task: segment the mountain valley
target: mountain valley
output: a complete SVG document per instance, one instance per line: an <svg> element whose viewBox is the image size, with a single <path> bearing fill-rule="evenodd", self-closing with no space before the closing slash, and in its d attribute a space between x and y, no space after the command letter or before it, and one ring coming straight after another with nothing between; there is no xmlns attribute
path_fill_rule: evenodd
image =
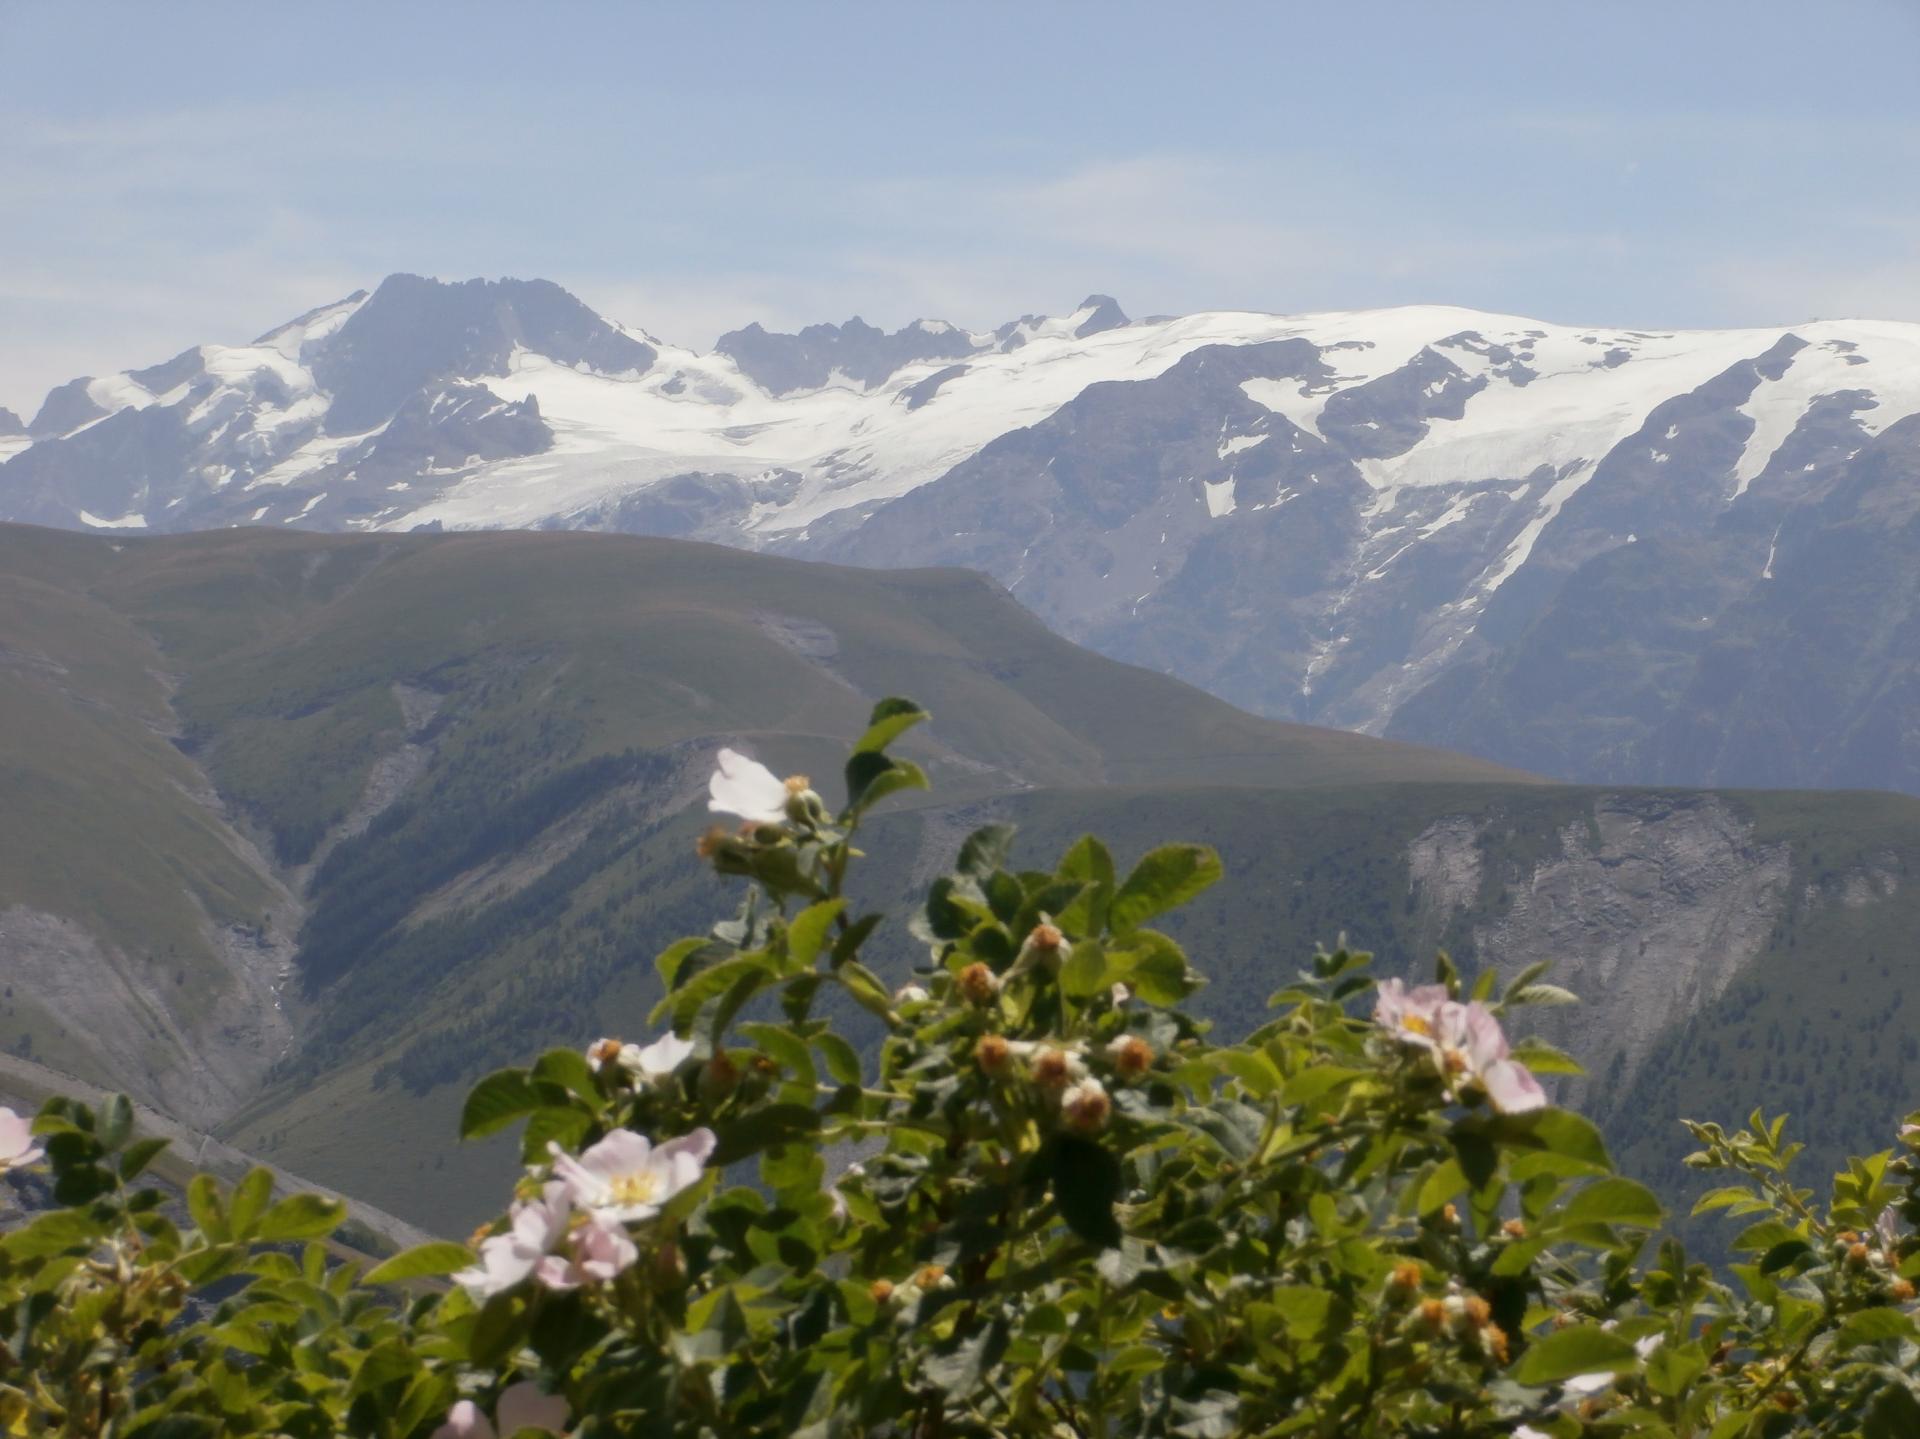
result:
<svg viewBox="0 0 1920 1439"><path fill-rule="evenodd" d="M713 754L736 743L784 771L829 776L874 698L900 691L927 703L936 721L912 747L936 788L875 822L865 893L894 915L878 943L889 983L907 983L917 952L902 923L910 899L981 822L1018 823L1021 854L1043 862L1090 829L1127 857L1168 839L1201 839L1221 849L1229 877L1177 930L1212 982L1202 1010L1241 1029L1313 949L1345 932L1391 972L1420 972L1444 944L1469 968L1549 959L1586 1003L1541 1021L1590 1066L1580 1090L1633 1162L1671 1167L1675 1073L1692 1114L1734 1101L1796 1104L1822 1081L1787 1063L1784 1038L1809 1026L1839 1074L1871 1055L1882 1084L1849 1104L1821 1149L1864 1141L1920 1082L1920 1056L1886 1028L1919 898L1920 802L1893 794L1568 788L1445 751L1255 718L1168 678L1103 659L1053 636L994 583L961 571L842 568L682 541L571 533L342 536L244 530L172 537L88 536L0 525L7 849L0 851L0 919L11 968L0 1042L17 1055L138 1094L189 1125L440 1232L456 1232L491 1206L497 1148L452 1141L467 1084L546 1045L643 1032L658 948L727 914L735 895L694 857Z"/></svg>

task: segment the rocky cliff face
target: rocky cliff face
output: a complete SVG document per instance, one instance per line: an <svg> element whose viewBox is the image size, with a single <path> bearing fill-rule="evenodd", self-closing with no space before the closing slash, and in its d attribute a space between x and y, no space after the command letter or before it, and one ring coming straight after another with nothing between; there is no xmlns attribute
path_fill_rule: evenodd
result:
<svg viewBox="0 0 1920 1439"><path fill-rule="evenodd" d="M1562 825L1535 859L1502 865L1486 855L1496 822L1454 816L1428 827L1408 849L1409 881L1443 922L1464 916L1476 961L1509 974L1538 959L1552 960L1551 979L1581 997L1577 1011L1535 1011L1532 1028L1580 1057L1591 1077L1561 1081L1561 1097L1584 1105L1597 1083L1616 1089L1632 1079L1661 1033L1719 1000L1733 979L1759 959L1788 905L1794 870L1791 844L1757 839L1754 823L1716 795L1600 794L1586 813Z"/></svg>

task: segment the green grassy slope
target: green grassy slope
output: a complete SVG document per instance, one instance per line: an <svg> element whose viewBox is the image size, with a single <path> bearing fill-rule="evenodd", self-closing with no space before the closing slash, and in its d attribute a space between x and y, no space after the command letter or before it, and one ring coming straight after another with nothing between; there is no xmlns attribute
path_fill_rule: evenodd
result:
<svg viewBox="0 0 1920 1439"><path fill-rule="evenodd" d="M166 1056L127 1053L126 1038L166 1049L232 1000L233 977L213 938L220 926L253 924L276 903L277 887L249 858L229 827L203 801L206 782L166 737L172 724L165 662L149 635L88 591L119 559L108 546L79 537L0 526L0 901L0 928L10 982L0 1023L0 1046L108 1082L130 1082ZM88 1003L95 991L112 991L114 1004L141 1009L131 1026L99 1022Z"/></svg>
<svg viewBox="0 0 1920 1439"><path fill-rule="evenodd" d="M1591 832L1606 792L1541 784L1474 759L1250 717L1179 683L1102 659L1055 638L990 583L962 572L845 570L677 542L568 534L349 537L241 531L115 542L0 526L0 720L0 801L33 821L0 829L0 897L73 917L126 948L207 945L208 916L240 920L297 889L291 1045L219 1128L224 1139L416 1221L455 1231L494 1208L508 1160L451 1140L466 1083L545 1044L639 1032L656 991L652 955L673 937L702 930L735 899L691 857L713 750L739 742L779 769L829 777L876 696L910 693L936 715L908 746L937 787L876 825L865 893L897 912L976 823L1012 819L1036 863L1093 829L1125 857L1172 838L1220 847L1229 878L1181 920L1180 935L1215 981L1202 1006L1225 1026L1246 1027L1313 946L1345 931L1395 972L1423 968L1443 943L1469 966L1528 942L1501 929L1542 874ZM1920 1093L1920 1055L1882 1015L1907 975L1901 940L1920 919L1920 801L1867 795L1723 795L1754 847L1785 846L1791 899L1755 961L1697 1016L1607 1009L1576 1046L1603 1072L1625 1026L1660 1035L1634 1084L1599 1088L1615 1137L1648 1173L1669 1159L1672 1110L1726 1116L1760 1078L1811 1094L1813 1054L1841 1075L1855 1059L1880 1065L1878 1087L1853 1096L1861 1133ZM1472 832L1474 882L1444 904L1414 877L1409 847L1439 824ZM255 857L191 791L211 786L264 843ZM900 913L879 953L896 979L916 961ZM1770 1043L1769 1016L1790 1027L1765 1076L1730 1059ZM25 1006L0 1020L40 1046L55 1037ZM208 947L203 983L223 974Z"/></svg>

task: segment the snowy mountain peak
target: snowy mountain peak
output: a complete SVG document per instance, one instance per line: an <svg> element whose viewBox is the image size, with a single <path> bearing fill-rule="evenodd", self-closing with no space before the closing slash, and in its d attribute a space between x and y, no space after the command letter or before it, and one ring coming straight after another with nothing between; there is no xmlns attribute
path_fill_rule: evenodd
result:
<svg viewBox="0 0 1920 1439"><path fill-rule="evenodd" d="M1913 575L1920 564L1920 325L1865 320L1702 332L1571 326L1438 305L1294 316L1229 311L1133 321L1101 294L1059 317L1027 316L984 334L923 318L890 333L857 318L782 334L749 324L701 354L611 323L543 281L438 281L398 274L239 346L204 344L154 366L58 386L22 434L0 434L0 517L79 528L179 530L245 523L339 529L582 527L681 535L866 564L962 564L991 573L1060 630L1122 657L1173 671L1263 712L1452 743L1529 767L1615 779L1629 771L1579 770L1520 739L1498 752L1455 725L1461 712L1494 729L1515 685L1577 690L1583 676L1513 656L1542 633L1562 648L1660 596L1594 707L1629 704L1686 674L1716 615L1738 610L1788 633L1817 607L1774 613L1822 575L1847 575L1862 544L1898 548L1911 514ZM1671 779L1735 773L1730 759L1690 759L1703 740L1627 727L1623 747L1665 745ZM1889 639L1893 675L1912 647L1899 624L1860 622ZM1916 710L1875 717L1876 734L1920 734ZM1897 574L1858 592L1901 594ZM1661 655L1657 685L1633 668Z"/></svg>

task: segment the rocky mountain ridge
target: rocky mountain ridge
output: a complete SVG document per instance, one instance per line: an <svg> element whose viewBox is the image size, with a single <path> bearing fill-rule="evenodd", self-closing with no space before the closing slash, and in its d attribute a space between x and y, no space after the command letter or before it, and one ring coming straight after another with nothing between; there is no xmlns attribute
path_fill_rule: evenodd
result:
<svg viewBox="0 0 1920 1439"><path fill-rule="evenodd" d="M399 275L240 347L202 346L160 366L56 388L21 436L0 439L0 517L92 530L577 528L686 537L866 565L961 564L990 574L1058 631L1111 655L1184 677L1259 713L1456 747L1557 777L1601 783L1859 785L1920 791L1920 515L1920 326L1862 320L1696 333L1572 327L1440 306L1297 317L1225 312L1136 322L1097 294L1057 320L1031 316L985 333L922 320L890 334L857 320L779 336L752 325L703 355L610 322L545 282L437 282Z"/></svg>

